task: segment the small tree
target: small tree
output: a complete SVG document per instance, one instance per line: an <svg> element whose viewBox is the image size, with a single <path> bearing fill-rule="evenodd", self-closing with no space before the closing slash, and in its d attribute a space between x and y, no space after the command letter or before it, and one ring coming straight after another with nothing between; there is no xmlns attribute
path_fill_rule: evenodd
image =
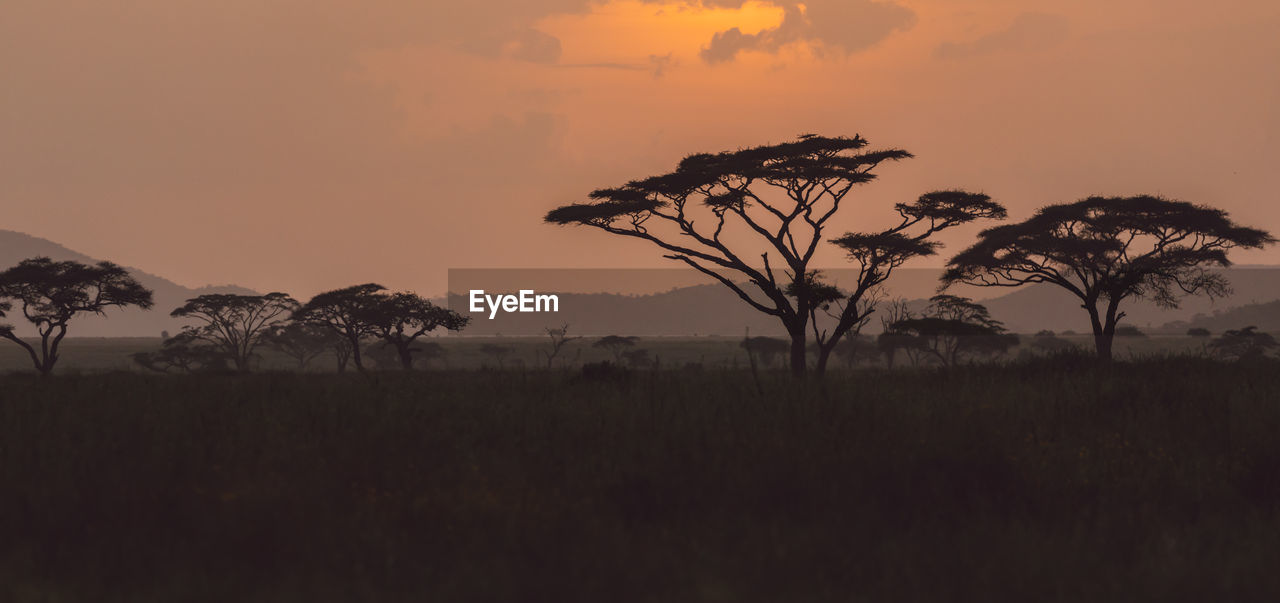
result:
<svg viewBox="0 0 1280 603"><path fill-rule="evenodd" d="M176 336L165 339L160 350L149 352L139 352L132 355L132 359L139 365L147 369L163 373L175 370L186 373L203 373L225 371L231 359L224 348L215 345L188 332L181 332Z"/></svg>
<svg viewBox="0 0 1280 603"><path fill-rule="evenodd" d="M123 268L108 261L89 265L71 261L54 261L47 257L36 257L22 262L0 273L0 319L16 305L20 306L24 317L35 326L40 339L39 350L16 335L12 325L0 325L0 337L11 340L27 351L37 371L43 375L49 374L59 359L59 347L67 332L69 321L81 313L104 315L107 308L134 306L149 310L153 304L152 292L141 285Z"/></svg>
<svg viewBox="0 0 1280 603"><path fill-rule="evenodd" d="M845 362L846 367L850 369L863 362L874 362L881 354L875 342L862 335L853 335L846 337L835 349L834 354Z"/></svg>
<svg viewBox="0 0 1280 603"><path fill-rule="evenodd" d="M628 336L608 335L600 339L593 343L593 347L602 348L610 352L614 357L616 364L622 364L624 351L634 347L639 338L635 336Z"/></svg>
<svg viewBox="0 0 1280 603"><path fill-rule="evenodd" d="M1225 331L1222 336L1212 341L1208 347L1216 355L1226 360L1243 361L1254 361L1265 357L1272 351L1280 346L1272 335L1264 332L1258 332L1255 326L1250 326L1243 329Z"/></svg>
<svg viewBox="0 0 1280 603"><path fill-rule="evenodd" d="M1198 338L1204 338L1209 337L1213 334L1207 329L1199 327L1194 327L1187 330L1187 336Z"/></svg>
<svg viewBox="0 0 1280 603"><path fill-rule="evenodd" d="M1022 223L998 226L981 232L979 242L952 258L942 279L945 285L960 283L982 286L1014 287L1034 283L1048 283L1063 288L1080 299L1089 316L1099 359L1110 361L1117 324L1126 315L1119 308L1126 299L1148 298L1165 307L1176 307L1181 295L1202 294L1213 298L1230 292L1226 278L1212 268L1230 266L1227 253L1232 248L1260 248L1275 242L1268 232L1236 225L1223 210L1147 195L1132 197L1090 197L1074 203L1046 206Z"/></svg>
<svg viewBox="0 0 1280 603"><path fill-rule="evenodd" d="M371 320L374 315L374 307L382 301L384 287L378 284L370 283L320 293L296 310L292 316L293 320L321 326L337 334L346 344L334 349L338 356L339 372L343 371L347 354L359 372L366 371L361 354L361 344L363 340L376 334L379 329Z"/></svg>
<svg viewBox="0 0 1280 603"><path fill-rule="evenodd" d="M561 352L567 344L582 338L577 336L568 336L570 324L566 323L557 328L546 327L545 331L550 339L550 345L542 352L546 359L548 370L552 369L554 360Z"/></svg>
<svg viewBox="0 0 1280 603"><path fill-rule="evenodd" d="M287 356L295 361L299 370L306 370L314 359L325 352L332 350L335 344L342 343L337 335L330 330L318 325L296 322L274 325L263 334L262 344Z"/></svg>
<svg viewBox="0 0 1280 603"><path fill-rule="evenodd" d="M371 334L380 339L396 351L403 370L412 370L415 350L414 343L420 337L439 328L457 332L467 325L470 320L447 308L440 307L413 293L407 292L388 293L376 292L371 295L376 300L364 307L362 320L371 327Z"/></svg>
<svg viewBox="0 0 1280 603"><path fill-rule="evenodd" d="M504 369L504 358L513 350L509 347L491 343L486 343L481 345L480 350L481 353L494 359L500 369Z"/></svg>
<svg viewBox="0 0 1280 603"><path fill-rule="evenodd" d="M902 320L892 325L892 332L914 335L927 351L945 366L955 366L963 356L991 356L1003 353L1018 343L1018 336L1006 333L1001 323L991 318L986 307L967 298L950 295L939 295L931 298L929 307L924 316Z"/></svg>
<svg viewBox="0 0 1280 603"><path fill-rule="evenodd" d="M192 337L204 340L224 350L238 372L248 372L250 360L270 329L288 319L289 315L298 308L298 303L287 294L277 292L264 295L208 294L187 300L185 304L171 312L172 317L193 319L203 324L185 328L183 332Z"/></svg>

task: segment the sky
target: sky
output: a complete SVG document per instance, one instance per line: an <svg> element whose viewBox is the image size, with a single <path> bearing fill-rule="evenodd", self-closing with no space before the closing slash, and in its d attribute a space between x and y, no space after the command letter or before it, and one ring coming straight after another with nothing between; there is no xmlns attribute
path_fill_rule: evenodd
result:
<svg viewBox="0 0 1280 603"><path fill-rule="evenodd" d="M1046 204L1089 196L1154 193L1224 208L1242 223L1280 232L1280 4L1271 0L816 0L798 1L506 0L443 2L432 0L117 0L6 0L0 20L0 228L21 231L191 286L230 283L302 296L366 281L432 295L443 291L448 268L650 267L667 265L650 246L587 229L543 225L543 214L598 189L669 170L685 155L789 140L798 134L863 135L874 147L907 149L917 158L879 169L879 180L860 188L833 227L833 234L888 223L892 204L938 188L963 188L992 195L1018 220ZM974 238L977 227L949 232L935 266ZM1280 249L1236 254L1237 263L1280 263ZM816 264L843 266L835 249L825 249Z"/></svg>

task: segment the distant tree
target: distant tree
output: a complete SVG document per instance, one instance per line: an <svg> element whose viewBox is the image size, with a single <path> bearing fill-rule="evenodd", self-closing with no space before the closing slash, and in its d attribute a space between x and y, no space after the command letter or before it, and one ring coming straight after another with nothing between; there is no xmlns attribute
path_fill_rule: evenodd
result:
<svg viewBox="0 0 1280 603"><path fill-rule="evenodd" d="M1071 342L1055 335L1053 331L1047 330L1036 333L1029 343L1031 349L1041 353L1056 354L1077 350L1078 346Z"/></svg>
<svg viewBox="0 0 1280 603"><path fill-rule="evenodd" d="M1280 346L1272 335L1264 332L1258 332L1255 326L1250 326L1243 329L1225 331L1223 335L1213 340L1208 346L1211 352L1223 359L1238 361L1245 361L1261 359Z"/></svg>
<svg viewBox="0 0 1280 603"><path fill-rule="evenodd" d="M1122 337L1147 337L1146 333L1142 332L1137 326L1129 325L1117 325L1114 330L1114 335Z"/></svg>
<svg viewBox="0 0 1280 603"><path fill-rule="evenodd" d="M634 336L628 336L608 335L597 340L592 347L607 349L614 357L615 363L621 365L624 352L628 349L634 347L639 338Z"/></svg>
<svg viewBox="0 0 1280 603"><path fill-rule="evenodd" d="M153 304L152 292L141 285L122 267L109 262L88 265L72 261L54 261L46 256L26 260L0 273L0 319L16 305L20 306L24 317L35 326L40 340L38 349L16 335L12 325L0 324L0 337L11 340L27 351L36 369L42 375L50 374L59 358L59 347L66 334L70 320L81 313L104 315L107 308L134 306L149 310Z"/></svg>
<svg viewBox="0 0 1280 603"><path fill-rule="evenodd" d="M372 336L380 339L397 352L402 370L411 370L413 365L413 354L422 348L415 348L414 344L420 337L440 328L452 331L459 331L467 325L470 319L447 308L437 306L416 294L408 292L385 293L377 292L370 294L375 300L364 306L362 320L371 327Z"/></svg>
<svg viewBox="0 0 1280 603"><path fill-rule="evenodd" d="M564 206L549 212L545 219L551 224L591 226L612 234L643 240L659 248L667 259L679 261L717 280L754 309L779 319L790 338L790 368L795 376L807 373L807 334L819 311L835 322L814 332L820 338L819 371L841 337L852 330L869 308L862 298L906 258L932 253L936 245L925 240L941 229L988 215L1002 217L1004 210L983 196L957 192L932 193L916 202L897 206L903 221L890 229L872 234L849 233L835 242L861 264L863 274L849 292L835 289L810 267L828 226L855 186L871 181L879 164L911 157L905 150L866 151L866 139L805 135L794 141L714 154L696 154L685 158L673 172L628 183L620 187L596 190L589 195L591 202ZM757 256L763 265L752 265Z"/></svg>
<svg viewBox="0 0 1280 603"><path fill-rule="evenodd" d="M902 320L892 325L892 332L914 335L924 348L945 366L956 366L962 358L979 356L988 357L1001 354L1018 344L1018 336L1006 333L1000 322L991 318L986 307L967 298L953 295L938 295L931 298L929 307L922 317Z"/></svg>
<svg viewBox="0 0 1280 603"><path fill-rule="evenodd" d="M262 344L287 356L295 361L299 370L306 370L314 359L332 348L343 340L330 330L318 325L298 322L289 322L284 324L274 324L262 334Z"/></svg>
<svg viewBox="0 0 1280 603"><path fill-rule="evenodd" d="M186 327L183 332L189 336L204 340L224 350L238 372L248 372L255 351L271 328L286 321L298 307L298 302L286 294L276 292L264 295L206 294L187 300L185 304L171 312L171 317L191 319L202 324Z"/></svg>
<svg viewBox="0 0 1280 603"><path fill-rule="evenodd" d="M835 355L843 360L848 368L852 368L860 363L867 362L874 362L882 354L876 342L862 335L852 335L844 338L834 351Z"/></svg>
<svg viewBox="0 0 1280 603"><path fill-rule="evenodd" d="M757 360L766 367L772 367L776 359L789 353L790 349L790 343L782 339L771 337L758 336L756 337L745 337L740 344L753 360Z"/></svg>
<svg viewBox="0 0 1280 603"><path fill-rule="evenodd" d="M500 369L505 369L504 361L505 357L512 351L512 347L489 343L481 344L480 351L481 353L494 359Z"/></svg>
<svg viewBox="0 0 1280 603"><path fill-rule="evenodd" d="M1133 197L1090 197L1074 203L1047 206L1022 223L997 226L981 232L979 242L952 258L943 277L943 283L1011 287L1032 283L1049 283L1065 289L1080 299L1089 315L1098 358L1109 361L1117 325L1126 314L1119 309L1125 299L1149 298L1166 307L1176 307L1180 295L1203 294L1214 298L1230 292L1224 276L1211 268L1230 266L1227 253L1232 248L1260 248L1275 241L1266 231L1236 225L1223 210L1146 195Z"/></svg>
<svg viewBox="0 0 1280 603"><path fill-rule="evenodd" d="M542 353L546 359L548 371L553 367L554 359L559 355L566 345L581 338L577 336L569 336L568 333L570 325L566 323L557 328L548 327L544 329L550 339L550 344Z"/></svg>
<svg viewBox="0 0 1280 603"><path fill-rule="evenodd" d="M163 373L167 373L173 370L186 373L203 373L225 371L231 359L226 350L194 335L190 332L181 332L177 335L164 340L160 349L156 351L135 353L131 357L139 365L147 369Z"/></svg>
<svg viewBox="0 0 1280 603"><path fill-rule="evenodd" d="M876 339L877 349L884 355L887 368L893 369L895 365L897 355L899 351L906 353L914 367L918 361L918 353L924 349L924 342L914 334L899 330L897 326L901 322L915 317L911 311L907 300L900 298L895 298L884 309L884 314L881 318L882 333Z"/></svg>
<svg viewBox="0 0 1280 603"><path fill-rule="evenodd" d="M375 335L379 328L371 321L374 315L373 308L383 300L385 288L379 284L369 283L320 293L296 310L292 316L293 320L322 326L331 330L345 341L345 346L334 349L338 353L339 373L345 366L344 355L348 353L351 361L360 372L366 371L361 354L361 345L364 340Z"/></svg>
<svg viewBox="0 0 1280 603"><path fill-rule="evenodd" d="M1197 327L1193 327L1188 330L1186 334L1191 337L1202 338L1211 336L1212 334L1208 329Z"/></svg>

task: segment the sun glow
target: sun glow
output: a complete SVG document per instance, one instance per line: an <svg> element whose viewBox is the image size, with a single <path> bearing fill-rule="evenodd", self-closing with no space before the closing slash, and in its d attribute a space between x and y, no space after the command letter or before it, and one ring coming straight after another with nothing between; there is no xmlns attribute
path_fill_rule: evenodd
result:
<svg viewBox="0 0 1280 603"><path fill-rule="evenodd" d="M590 13L558 16L541 21L538 28L564 41L564 63L625 62L647 57L671 55L683 58L694 58L714 34L736 27L745 34L753 34L780 26L784 16L783 8L768 2L750 1L737 8L708 7L700 3L680 2L653 3L634 0L619 0L595 6Z"/></svg>

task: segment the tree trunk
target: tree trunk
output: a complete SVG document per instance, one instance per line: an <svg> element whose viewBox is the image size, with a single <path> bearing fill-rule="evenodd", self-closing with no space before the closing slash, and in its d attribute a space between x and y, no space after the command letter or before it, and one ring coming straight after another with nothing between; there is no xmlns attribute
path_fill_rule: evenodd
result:
<svg viewBox="0 0 1280 603"><path fill-rule="evenodd" d="M396 346L397 351L401 364L401 368L406 371L409 371L413 369L412 362L413 364L412 352L409 344L401 344L397 343Z"/></svg>
<svg viewBox="0 0 1280 603"><path fill-rule="evenodd" d="M1113 318L1109 316L1105 325L1096 307L1085 306L1090 315L1091 325L1095 340L1095 348L1097 357L1101 362L1108 363L1112 361L1112 351L1115 326Z"/></svg>
<svg viewBox="0 0 1280 603"><path fill-rule="evenodd" d="M805 377L807 358L806 341L806 333L802 324L798 329L793 329L791 333L790 365L792 376L799 378Z"/></svg>

